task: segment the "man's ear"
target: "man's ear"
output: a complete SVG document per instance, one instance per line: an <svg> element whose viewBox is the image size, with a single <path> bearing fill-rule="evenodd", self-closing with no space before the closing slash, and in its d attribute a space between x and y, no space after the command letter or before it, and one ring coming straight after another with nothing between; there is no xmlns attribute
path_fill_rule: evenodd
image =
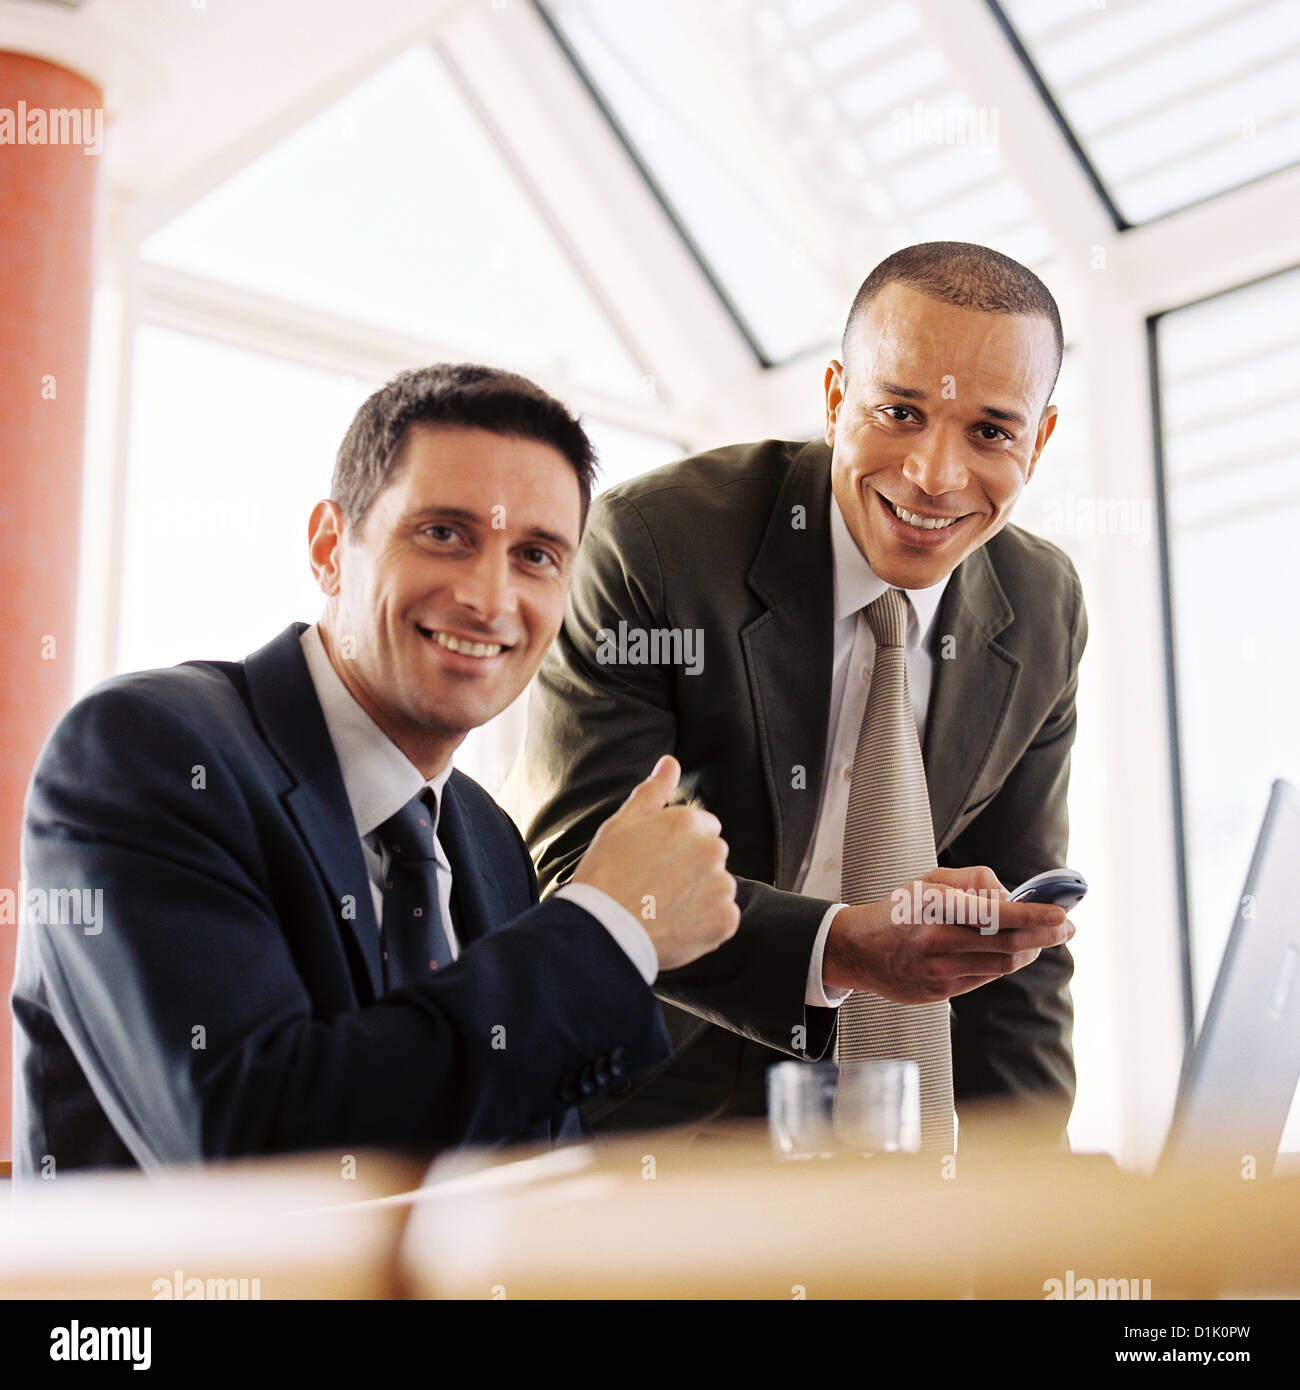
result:
<svg viewBox="0 0 1300 1390"><path fill-rule="evenodd" d="M845 369L839 361L833 359L827 366L824 378L825 410L825 442L833 448L835 443L835 430L839 413L844 400Z"/></svg>
<svg viewBox="0 0 1300 1390"><path fill-rule="evenodd" d="M1047 441L1055 430L1058 414L1058 408L1054 403L1045 407L1038 429L1032 454L1029 463L1026 478L1026 483L1032 477L1036 467L1037 461Z"/></svg>
<svg viewBox="0 0 1300 1390"><path fill-rule="evenodd" d="M337 503L331 500L322 500L315 505L310 516L308 530L310 562L317 584L329 598L338 595L341 583L340 562L344 520Z"/></svg>

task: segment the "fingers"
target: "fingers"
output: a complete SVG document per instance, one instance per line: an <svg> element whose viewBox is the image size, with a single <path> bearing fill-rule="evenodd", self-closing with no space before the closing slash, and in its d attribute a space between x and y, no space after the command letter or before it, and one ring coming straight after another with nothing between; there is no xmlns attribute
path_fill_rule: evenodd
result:
<svg viewBox="0 0 1300 1390"><path fill-rule="evenodd" d="M992 870L984 865L962 868L936 868L922 876L922 881L973 893L995 894L1002 898L1008 896L1007 891Z"/></svg>
<svg viewBox="0 0 1300 1390"><path fill-rule="evenodd" d="M1007 901L999 902L998 909L999 927L1009 930L1031 930L1044 931L1062 927L1068 921L1064 909L1050 904Z"/></svg>
<svg viewBox="0 0 1300 1390"><path fill-rule="evenodd" d="M1023 946L1007 950L998 937L975 938L982 944L982 949L955 951L936 949L926 956L919 968L919 973L933 984L938 985L965 976L979 975L984 978L996 978L1022 969L1038 958L1042 948Z"/></svg>
<svg viewBox="0 0 1300 1390"><path fill-rule="evenodd" d="M1040 950L1067 944L1075 936L1076 928L1068 919L1064 919L1058 924L1048 928L1020 929L1001 929L997 934L1002 940L1003 947L1016 951L1033 949Z"/></svg>
<svg viewBox="0 0 1300 1390"><path fill-rule="evenodd" d="M671 755L662 755L649 775L633 789L614 816L628 818L651 814L664 808L680 780L681 766Z"/></svg>
<svg viewBox="0 0 1300 1390"><path fill-rule="evenodd" d="M1032 964L1041 953L1036 950L1003 955L984 954L971 957L951 958L933 957L925 969L918 974L922 992L917 999L902 1002L929 1002L967 992L1005 977Z"/></svg>
<svg viewBox="0 0 1300 1390"><path fill-rule="evenodd" d="M729 888L725 883L721 888L716 899L707 915L708 920L713 924L711 940L714 947L731 938L738 928L740 920L740 910L735 900L735 880L728 874Z"/></svg>
<svg viewBox="0 0 1300 1390"><path fill-rule="evenodd" d="M1001 954L989 952L950 958L945 967L957 975L978 974L994 978L1017 971L1033 963L1041 953L1037 948Z"/></svg>
<svg viewBox="0 0 1300 1390"><path fill-rule="evenodd" d="M977 953L982 951L1011 952L1033 949L1045 949L1068 942L1076 931L1061 908L1044 904L1018 904L966 894L948 913L946 922L930 926L934 948L957 952Z"/></svg>
<svg viewBox="0 0 1300 1390"><path fill-rule="evenodd" d="M1068 943L1075 934L1075 928L1061 908L1044 905L1012 904L1002 903L994 923L996 931L980 938L983 947L1004 951L1042 950ZM1026 914L1014 910L1023 906L1033 906L1037 911L1026 920Z"/></svg>
<svg viewBox="0 0 1300 1390"><path fill-rule="evenodd" d="M651 813L659 817L657 829L662 837L688 841L697 838L708 839L721 846L724 858L729 852L729 847L721 838L722 823L715 814L697 806L671 805Z"/></svg>
<svg viewBox="0 0 1300 1390"><path fill-rule="evenodd" d="M972 991L997 979L1002 978L1002 974L994 975L962 976L949 981L949 988L945 997L952 997Z"/></svg>
<svg viewBox="0 0 1300 1390"><path fill-rule="evenodd" d="M1030 951L1037 952L1066 944L1074 937L1073 925L1067 923L1064 928L1037 932L979 929L948 926L934 929L936 934L931 940L931 949L956 957L962 957L968 964L972 958L984 955L1003 957Z"/></svg>

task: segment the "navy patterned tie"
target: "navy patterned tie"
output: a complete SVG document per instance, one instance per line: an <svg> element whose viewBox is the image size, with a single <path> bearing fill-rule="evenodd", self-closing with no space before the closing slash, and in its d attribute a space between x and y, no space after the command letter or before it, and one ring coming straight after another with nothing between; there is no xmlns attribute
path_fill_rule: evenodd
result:
<svg viewBox="0 0 1300 1390"><path fill-rule="evenodd" d="M430 972L450 964L453 958L440 913L434 838L437 813L434 793L427 789L378 827L377 835L390 860L383 888L381 937L385 991L428 977Z"/></svg>

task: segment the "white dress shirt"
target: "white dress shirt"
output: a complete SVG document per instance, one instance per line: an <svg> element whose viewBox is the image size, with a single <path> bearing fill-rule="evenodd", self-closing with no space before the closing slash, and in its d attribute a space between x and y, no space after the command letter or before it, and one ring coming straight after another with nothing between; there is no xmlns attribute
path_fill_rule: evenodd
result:
<svg viewBox="0 0 1300 1390"><path fill-rule="evenodd" d="M382 922L383 892L388 856L377 835L377 828L426 788L432 790L436 800L434 845L440 910L453 958L460 953L451 911L452 870L436 830L442 793L453 769L451 762L435 777L427 780L355 700L333 667L315 624L301 634L302 649L340 767L366 865L377 922ZM628 956L649 985L658 974L658 958L651 938L634 916L603 891L586 884L568 884L553 895L570 900L597 918Z"/></svg>
<svg viewBox="0 0 1300 1390"><path fill-rule="evenodd" d="M841 864L853 762L873 671L876 646L864 609L890 587L876 575L853 539L832 492L830 504L834 614L832 688L823 781L815 829L795 883L795 890L814 897L838 899L841 891ZM910 602L907 621L906 656L909 691L919 738L923 739L933 671L934 623L948 577L928 589L905 591ZM844 904L838 902L823 918L811 959L806 992L806 1004L836 1007L851 991L824 988L822 977L825 944L831 921Z"/></svg>

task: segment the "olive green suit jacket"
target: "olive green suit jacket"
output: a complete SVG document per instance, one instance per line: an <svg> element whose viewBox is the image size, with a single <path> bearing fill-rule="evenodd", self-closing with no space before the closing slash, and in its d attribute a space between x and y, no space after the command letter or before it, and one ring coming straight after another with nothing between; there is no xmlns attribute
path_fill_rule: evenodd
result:
<svg viewBox="0 0 1300 1390"><path fill-rule="evenodd" d="M529 700L526 742L504 795L532 850L543 892L567 880L598 827L665 752L674 754L698 799L721 819L743 916L734 938L687 968L661 974L656 987L675 1048L673 1059L628 1090L588 1108L597 1129L682 1124L724 1114L763 1114L763 1071L788 1056L825 1056L833 1038L834 1012L803 1004L816 932L830 903L791 892L816 824L828 732L833 642L830 451L824 443L765 442L722 448L651 472L601 495L593 505L560 635L544 660ZM989 865L1007 886L1066 862L1068 761L1076 727L1075 694L1087 625L1079 582L1068 558L1048 543L1009 525L959 565L947 585L934 627L935 657L923 752L940 866ZM1071 956L1058 946L1024 969L952 1000L954 1090L963 1124L973 1101L1002 1100L1059 1136L1073 1104ZM628 638L639 629L698 633L699 651L649 653L669 660L637 662Z"/></svg>

